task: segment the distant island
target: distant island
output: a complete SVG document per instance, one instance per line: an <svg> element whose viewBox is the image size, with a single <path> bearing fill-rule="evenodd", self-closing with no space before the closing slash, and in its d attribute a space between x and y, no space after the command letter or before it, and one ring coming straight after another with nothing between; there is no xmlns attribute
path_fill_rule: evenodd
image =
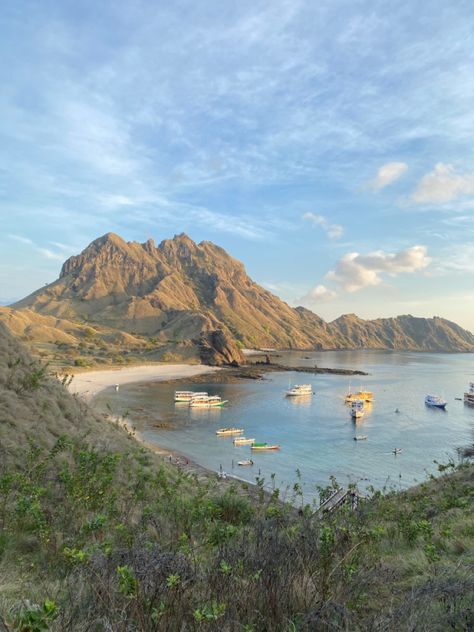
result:
<svg viewBox="0 0 474 632"><path fill-rule="evenodd" d="M304 307L294 308L257 284L247 274L244 265L218 246L208 241L197 244L183 233L156 245L151 239L143 243L125 241L116 234L108 233L94 241L78 255L70 257L64 264L58 279L9 307L0 307L0 318L14 334L18 335L42 356L76 366L126 362L132 357L148 361L178 361L236 365L245 363L242 348L306 349L311 350L358 349L403 350L437 352L474 352L474 335L456 324L440 317L420 318L408 315L366 321L353 314L344 315L329 323Z"/></svg>

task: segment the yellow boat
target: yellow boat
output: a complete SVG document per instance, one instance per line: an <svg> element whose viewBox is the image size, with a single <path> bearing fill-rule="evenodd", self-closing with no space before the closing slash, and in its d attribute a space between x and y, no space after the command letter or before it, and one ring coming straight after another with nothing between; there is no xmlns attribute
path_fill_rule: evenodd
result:
<svg viewBox="0 0 474 632"><path fill-rule="evenodd" d="M346 395L345 400L346 403L350 403L356 400L360 400L366 402L372 402L373 400L373 393L369 391L361 391L354 393L350 393Z"/></svg>

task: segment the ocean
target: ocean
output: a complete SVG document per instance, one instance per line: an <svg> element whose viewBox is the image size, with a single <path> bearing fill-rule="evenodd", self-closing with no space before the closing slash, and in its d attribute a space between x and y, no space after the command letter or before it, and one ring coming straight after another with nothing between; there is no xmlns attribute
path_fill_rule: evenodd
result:
<svg viewBox="0 0 474 632"><path fill-rule="evenodd" d="M422 481L437 471L437 464L457 460L456 448L472 443L474 432L474 409L459 401L474 376L474 356L470 354L446 354L374 351L332 351L328 352L284 352L278 361L289 366L339 367L367 371L368 376L315 375L295 372L270 373L261 381L250 380L229 384L182 383L178 385L154 383L123 385L117 393L112 387L100 393L95 400L99 407L121 415L127 414L146 439L168 449L178 451L211 470L227 472L250 482L262 477L268 487L273 478L284 494L299 481L307 500L316 497L318 486L326 486L333 476L342 486L356 482L361 490L370 487L403 489ZM224 409L198 410L172 402L175 389L208 391L230 401ZM232 437L220 438L215 435L217 428L228 426L243 427L245 436L282 446L279 452L252 454L249 446L234 447ZM343 398L349 390L373 390L374 400L362 419L354 423ZM311 383L315 394L308 398L285 398L285 389L297 383ZM448 401L446 411L425 407L425 394L439 394ZM254 466L240 467L236 462L251 457ZM367 435L367 441L354 441L354 435ZM393 448L402 448L402 453L394 455Z"/></svg>

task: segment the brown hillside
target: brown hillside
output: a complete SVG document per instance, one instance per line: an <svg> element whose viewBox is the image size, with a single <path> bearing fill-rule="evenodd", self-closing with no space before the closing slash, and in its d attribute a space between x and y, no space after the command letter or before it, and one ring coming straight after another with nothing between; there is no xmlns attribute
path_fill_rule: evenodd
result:
<svg viewBox="0 0 474 632"><path fill-rule="evenodd" d="M77 327L84 324L110 332L126 332L129 336L144 335L162 342L196 340L220 329L244 346L329 349L347 348L403 349L433 351L474 351L474 336L456 325L440 318L426 319L409 316L365 321L354 315L346 315L328 324L310 310L300 307L295 309L257 284L248 276L242 263L229 256L223 249L207 241L197 244L184 234L162 241L157 247L151 239L144 243L126 242L115 234L109 233L91 243L81 254L71 257L64 263L58 280L13 305L17 317L9 314L14 330L20 329L19 320L33 320L32 313L54 319L29 326L29 333L33 340L52 336L51 327L62 332L56 339L69 335L77 336Z"/></svg>

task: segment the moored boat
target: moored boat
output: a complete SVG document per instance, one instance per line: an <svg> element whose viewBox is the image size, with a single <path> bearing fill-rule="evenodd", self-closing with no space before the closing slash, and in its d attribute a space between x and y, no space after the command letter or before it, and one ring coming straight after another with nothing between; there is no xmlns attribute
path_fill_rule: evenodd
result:
<svg viewBox="0 0 474 632"><path fill-rule="evenodd" d="M464 403L470 405L474 406L474 382L470 382L469 387L469 391L464 393Z"/></svg>
<svg viewBox="0 0 474 632"><path fill-rule="evenodd" d="M238 446L241 445L252 445L255 443L255 439L253 438L240 437L233 440L234 445Z"/></svg>
<svg viewBox="0 0 474 632"><path fill-rule="evenodd" d="M312 385L308 384L304 384L306 385L296 385L288 390L286 392L286 396L292 397L295 396L304 396L311 395L313 394Z"/></svg>
<svg viewBox="0 0 474 632"><path fill-rule="evenodd" d="M202 408L221 407L225 405L228 400L222 400L220 396L209 396L200 395L196 397L193 397L190 401L190 407L195 408Z"/></svg>
<svg viewBox="0 0 474 632"><path fill-rule="evenodd" d="M345 398L345 403L350 403L357 400L360 400L364 402L372 402L373 400L373 393L369 391L359 391L355 393L348 393Z"/></svg>
<svg viewBox="0 0 474 632"><path fill-rule="evenodd" d="M228 427L226 428L222 428L216 431L216 435L221 436L227 436L241 434L244 432L244 429L241 429L233 427Z"/></svg>
<svg viewBox="0 0 474 632"><path fill-rule="evenodd" d="M266 451L279 450L281 446L277 444L273 445L269 445L266 443L255 443L255 444L251 446L251 450L254 451Z"/></svg>
<svg viewBox="0 0 474 632"><path fill-rule="evenodd" d="M244 459L246 460L237 461L237 464L240 466L249 466L253 465L253 460L251 459Z"/></svg>
<svg viewBox="0 0 474 632"><path fill-rule="evenodd" d="M365 435L358 435L354 437L354 440L357 441L367 440L368 437Z"/></svg>
<svg viewBox="0 0 474 632"><path fill-rule="evenodd" d="M440 397L436 395L427 395L425 398L425 405L432 407L439 408L444 410L446 406L447 402Z"/></svg>
<svg viewBox="0 0 474 632"><path fill-rule="evenodd" d="M354 419L358 419L363 417L364 415L364 402L361 400L355 400L351 402L351 417Z"/></svg>
<svg viewBox="0 0 474 632"><path fill-rule="evenodd" d="M174 396L174 400L176 403L181 402L185 402L189 403L193 398L198 397L207 397L209 393L205 392L185 391L175 391Z"/></svg>

